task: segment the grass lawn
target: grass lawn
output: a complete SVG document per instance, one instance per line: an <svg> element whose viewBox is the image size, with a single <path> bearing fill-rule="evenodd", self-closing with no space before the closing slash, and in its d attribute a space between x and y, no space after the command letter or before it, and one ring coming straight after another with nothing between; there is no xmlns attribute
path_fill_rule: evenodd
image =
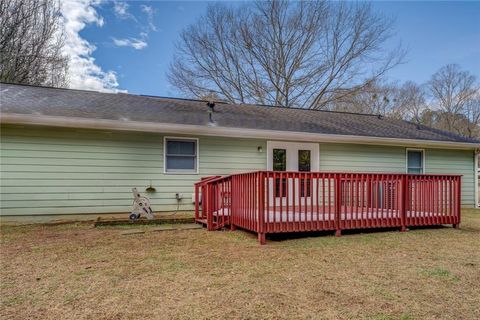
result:
<svg viewBox="0 0 480 320"><path fill-rule="evenodd" d="M464 210L460 230L445 228L417 229L404 233L396 231L346 234L340 238L329 235L267 239L267 245L259 246L255 235L240 230L208 232L204 229L177 231L153 232L153 226L143 226L144 234L120 235L126 228L110 227L95 228L86 224L1 227L0 319L212 319L216 318L257 319L480 319L480 211Z"/></svg>

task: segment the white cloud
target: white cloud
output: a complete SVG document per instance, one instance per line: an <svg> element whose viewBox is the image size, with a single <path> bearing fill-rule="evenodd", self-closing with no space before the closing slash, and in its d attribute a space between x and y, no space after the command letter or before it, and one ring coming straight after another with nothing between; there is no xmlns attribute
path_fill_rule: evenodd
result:
<svg viewBox="0 0 480 320"><path fill-rule="evenodd" d="M137 50L140 50L146 47L147 47L147 42L142 39L136 38L126 38L122 39L112 38L114 45L115 45L119 47L131 47Z"/></svg>
<svg viewBox="0 0 480 320"><path fill-rule="evenodd" d="M128 11L129 7L129 5L126 1L114 0L113 5L114 3L114 11L116 16L121 19L130 19L138 23L138 21L135 16Z"/></svg>
<svg viewBox="0 0 480 320"><path fill-rule="evenodd" d="M141 5L141 10L144 12L148 14L152 14L154 12L154 8L150 6L145 5Z"/></svg>
<svg viewBox="0 0 480 320"><path fill-rule="evenodd" d="M128 11L128 9L129 5L124 1L115 1L113 2L115 15L120 18L126 19L131 17L131 15Z"/></svg>
<svg viewBox="0 0 480 320"><path fill-rule="evenodd" d="M114 9L115 13L119 16L123 16L127 15L127 10L129 5L125 2L121 1L114 1Z"/></svg>
<svg viewBox="0 0 480 320"><path fill-rule="evenodd" d="M112 92L119 92L117 78L114 71L105 71L95 63L95 59L91 56L96 47L80 36L80 31L90 24L95 24L100 27L104 24L103 18L99 16L94 6L100 4L101 0L70 0L66 1L62 1L61 11L65 27L65 31L66 39L64 49L64 53L70 57L69 72L70 88Z"/></svg>
<svg viewBox="0 0 480 320"><path fill-rule="evenodd" d="M153 31L157 31L157 27L156 26L153 22L153 18L155 13L155 9L153 7L145 5L141 5L141 9L147 16L148 27Z"/></svg>

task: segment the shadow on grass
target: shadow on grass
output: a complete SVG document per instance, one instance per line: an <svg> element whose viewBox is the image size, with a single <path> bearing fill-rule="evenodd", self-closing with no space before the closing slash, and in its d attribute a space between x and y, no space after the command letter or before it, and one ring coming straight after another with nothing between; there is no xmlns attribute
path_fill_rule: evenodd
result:
<svg viewBox="0 0 480 320"><path fill-rule="evenodd" d="M299 232L277 233L271 234L267 234L267 240L278 242L286 241L295 239L312 238L331 237L335 237L335 230L331 231L321 231ZM380 236L388 232L399 232L400 228L396 227L391 227L387 228L376 228L356 229L342 230L342 237L347 237L353 235L360 235L364 234L369 235L378 235ZM408 231L425 230L448 229L452 226L442 225L437 225L435 226L422 226L412 227L408 228Z"/></svg>

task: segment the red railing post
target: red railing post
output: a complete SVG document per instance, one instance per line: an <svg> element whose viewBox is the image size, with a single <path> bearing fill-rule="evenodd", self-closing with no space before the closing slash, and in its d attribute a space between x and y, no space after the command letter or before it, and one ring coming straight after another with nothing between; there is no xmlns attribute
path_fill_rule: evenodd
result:
<svg viewBox="0 0 480 320"><path fill-rule="evenodd" d="M211 183L207 183L205 187L206 191L205 202L205 206L203 206L203 210L204 208L206 212L207 224L207 229L208 231L212 231L214 230L213 225L213 217L212 204L213 198L212 187Z"/></svg>
<svg viewBox="0 0 480 320"><path fill-rule="evenodd" d="M455 179L455 183L459 186L456 188L455 187L456 191L455 198L457 206L456 207L456 214L454 218L455 222L453 225L454 228L458 230L461 218L461 177L456 177Z"/></svg>
<svg viewBox="0 0 480 320"><path fill-rule="evenodd" d="M256 176L258 181L257 180L258 186L258 205L258 239L261 245L265 244L266 240L265 233L265 209L264 196L265 190L264 173L262 172L257 172Z"/></svg>
<svg viewBox="0 0 480 320"><path fill-rule="evenodd" d="M196 183L195 185L195 221L197 222L199 219L199 187Z"/></svg>
<svg viewBox="0 0 480 320"><path fill-rule="evenodd" d="M236 181L236 177L232 176L230 183L230 190L231 194L230 199L230 228L231 232L236 230L236 224L235 226L236 221L237 207L237 202L236 200L239 195L237 195Z"/></svg>
<svg viewBox="0 0 480 320"><path fill-rule="evenodd" d="M407 214L409 197L407 196L409 195L408 188L408 176L404 175L401 179L402 179L401 190L400 194L401 214L401 232L405 232L407 228Z"/></svg>
<svg viewBox="0 0 480 320"><path fill-rule="evenodd" d="M342 199L341 190L341 177L338 173L335 176L335 192L334 196L335 208L335 227L336 231L335 236L340 237L341 235L341 203Z"/></svg>

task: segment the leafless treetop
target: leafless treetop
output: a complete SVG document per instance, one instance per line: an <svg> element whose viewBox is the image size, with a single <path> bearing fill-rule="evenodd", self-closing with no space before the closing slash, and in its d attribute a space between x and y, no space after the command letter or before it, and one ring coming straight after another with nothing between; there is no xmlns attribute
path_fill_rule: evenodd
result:
<svg viewBox="0 0 480 320"><path fill-rule="evenodd" d="M198 22L183 31L175 59L171 66L169 76L170 82L186 95L200 97L212 91L221 98L236 103L254 103L313 108L323 108L336 99L361 90L400 62L404 54L403 50L384 51L383 46L392 34L392 21L375 13L369 4L317 1L290 2L286 1L259 1L254 4L236 8L224 5L212 5Z"/></svg>
<svg viewBox="0 0 480 320"><path fill-rule="evenodd" d="M62 55L61 51L63 44L63 32L59 7L59 2L55 0L0 0L0 81L30 84L56 86L66 86L67 79L68 58Z"/></svg>

